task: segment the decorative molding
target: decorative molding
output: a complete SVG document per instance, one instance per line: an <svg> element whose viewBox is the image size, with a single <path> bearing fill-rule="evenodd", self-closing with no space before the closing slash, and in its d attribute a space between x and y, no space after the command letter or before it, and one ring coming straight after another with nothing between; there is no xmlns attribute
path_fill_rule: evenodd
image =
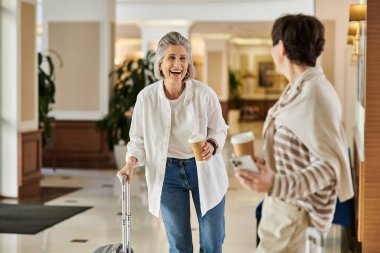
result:
<svg viewBox="0 0 380 253"><path fill-rule="evenodd" d="M30 121L24 121L19 123L18 130L20 132L25 132L34 131L38 129L38 120L32 120Z"/></svg>
<svg viewBox="0 0 380 253"><path fill-rule="evenodd" d="M37 1L35 0L21 0L21 2L34 5L37 5Z"/></svg>
<svg viewBox="0 0 380 253"><path fill-rule="evenodd" d="M49 115L57 120L74 120L78 121L89 120L98 120L103 118L106 114L105 112L95 111L53 111L49 113Z"/></svg>
<svg viewBox="0 0 380 253"><path fill-rule="evenodd" d="M170 13L172 19L182 19L191 21L195 20L210 21L272 21L284 13L301 13L313 15L315 10L314 1L310 0L306 0L302 1L296 0L268 1L261 0L257 1L209 1L180 1L180 4L176 4L172 1L164 0L166 1L146 1L118 1L116 4L116 11L117 23L136 20L164 20L168 19L167 13Z"/></svg>

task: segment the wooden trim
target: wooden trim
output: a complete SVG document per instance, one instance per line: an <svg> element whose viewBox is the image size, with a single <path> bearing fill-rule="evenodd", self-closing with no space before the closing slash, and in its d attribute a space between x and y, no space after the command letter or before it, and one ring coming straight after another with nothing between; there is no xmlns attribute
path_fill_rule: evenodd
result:
<svg viewBox="0 0 380 253"><path fill-rule="evenodd" d="M259 99L244 99L243 101L242 99L241 112L241 119L244 120L244 114L245 108L249 108L250 109L256 113L255 119L265 120L268 110L276 103L277 99L267 99L263 100Z"/></svg>
<svg viewBox="0 0 380 253"><path fill-rule="evenodd" d="M363 197L364 199L362 208L364 212L363 216L362 233L362 245L363 252L369 253L374 252L379 252L380 215L380 158L379 154L380 140L380 97L379 74L380 52L380 1L367 1L368 6L367 11L367 33L366 68L365 108L365 123L364 138L365 164L363 188Z"/></svg>
<svg viewBox="0 0 380 253"><path fill-rule="evenodd" d="M360 161L359 174L359 197L358 224L358 241L361 242L363 241L363 231L364 211L364 189L365 167L365 163L363 160L361 163Z"/></svg>
<svg viewBox="0 0 380 253"><path fill-rule="evenodd" d="M223 117L226 123L227 121L228 123L227 119L228 121L228 102L226 101L220 101L222 111Z"/></svg>
<svg viewBox="0 0 380 253"><path fill-rule="evenodd" d="M43 151L43 167L64 168L86 168L90 169L107 168L114 168L115 166L113 155L110 151L107 144L104 132L96 130L96 121L79 121L57 120L53 122L53 135L47 146Z"/></svg>
<svg viewBox="0 0 380 253"><path fill-rule="evenodd" d="M39 130L36 131L19 133L19 169L19 197L35 196L40 194L40 189L41 169L41 134Z"/></svg>

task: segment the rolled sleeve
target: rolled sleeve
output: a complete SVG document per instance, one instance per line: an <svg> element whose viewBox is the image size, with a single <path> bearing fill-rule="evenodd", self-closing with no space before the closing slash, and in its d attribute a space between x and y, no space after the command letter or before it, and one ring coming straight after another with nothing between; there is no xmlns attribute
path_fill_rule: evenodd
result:
<svg viewBox="0 0 380 253"><path fill-rule="evenodd" d="M138 96L137 101L134 108L129 136L130 136L130 140L127 146L126 161L129 157L134 156L138 161L137 166L141 166L145 164L145 159L144 138L143 115L142 111L143 105L142 101L141 96Z"/></svg>
<svg viewBox="0 0 380 253"><path fill-rule="evenodd" d="M210 105L208 109L208 119L207 134L207 138L209 138L214 139L218 146L218 148L217 152L221 151L225 143L225 138L226 140L228 126L227 126L223 117L220 103L214 91L212 91Z"/></svg>

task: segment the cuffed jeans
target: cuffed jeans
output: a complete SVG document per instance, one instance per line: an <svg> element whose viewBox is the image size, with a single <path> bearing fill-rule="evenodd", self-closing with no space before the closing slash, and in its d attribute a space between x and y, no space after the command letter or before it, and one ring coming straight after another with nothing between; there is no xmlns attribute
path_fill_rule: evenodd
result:
<svg viewBox="0 0 380 253"><path fill-rule="evenodd" d="M225 220L224 216L225 200L225 196L219 204L210 210L202 217L201 214L196 162L194 158L188 159L167 158L165 176L161 198L161 211L170 248L170 253L193 253L193 247L190 220L190 192L191 190L193 200L197 215L199 226L200 253L222 253L222 246L225 236Z"/></svg>

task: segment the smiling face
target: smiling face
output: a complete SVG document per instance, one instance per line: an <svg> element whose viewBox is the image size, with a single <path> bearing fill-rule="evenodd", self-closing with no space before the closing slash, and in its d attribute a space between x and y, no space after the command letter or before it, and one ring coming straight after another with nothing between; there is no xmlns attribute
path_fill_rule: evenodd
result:
<svg viewBox="0 0 380 253"><path fill-rule="evenodd" d="M187 56L187 52L185 47L181 45L169 45L166 50L164 56L160 65L160 70L164 77L162 78L166 81L174 83L180 82L181 84L187 72L189 63L189 61Z"/></svg>

